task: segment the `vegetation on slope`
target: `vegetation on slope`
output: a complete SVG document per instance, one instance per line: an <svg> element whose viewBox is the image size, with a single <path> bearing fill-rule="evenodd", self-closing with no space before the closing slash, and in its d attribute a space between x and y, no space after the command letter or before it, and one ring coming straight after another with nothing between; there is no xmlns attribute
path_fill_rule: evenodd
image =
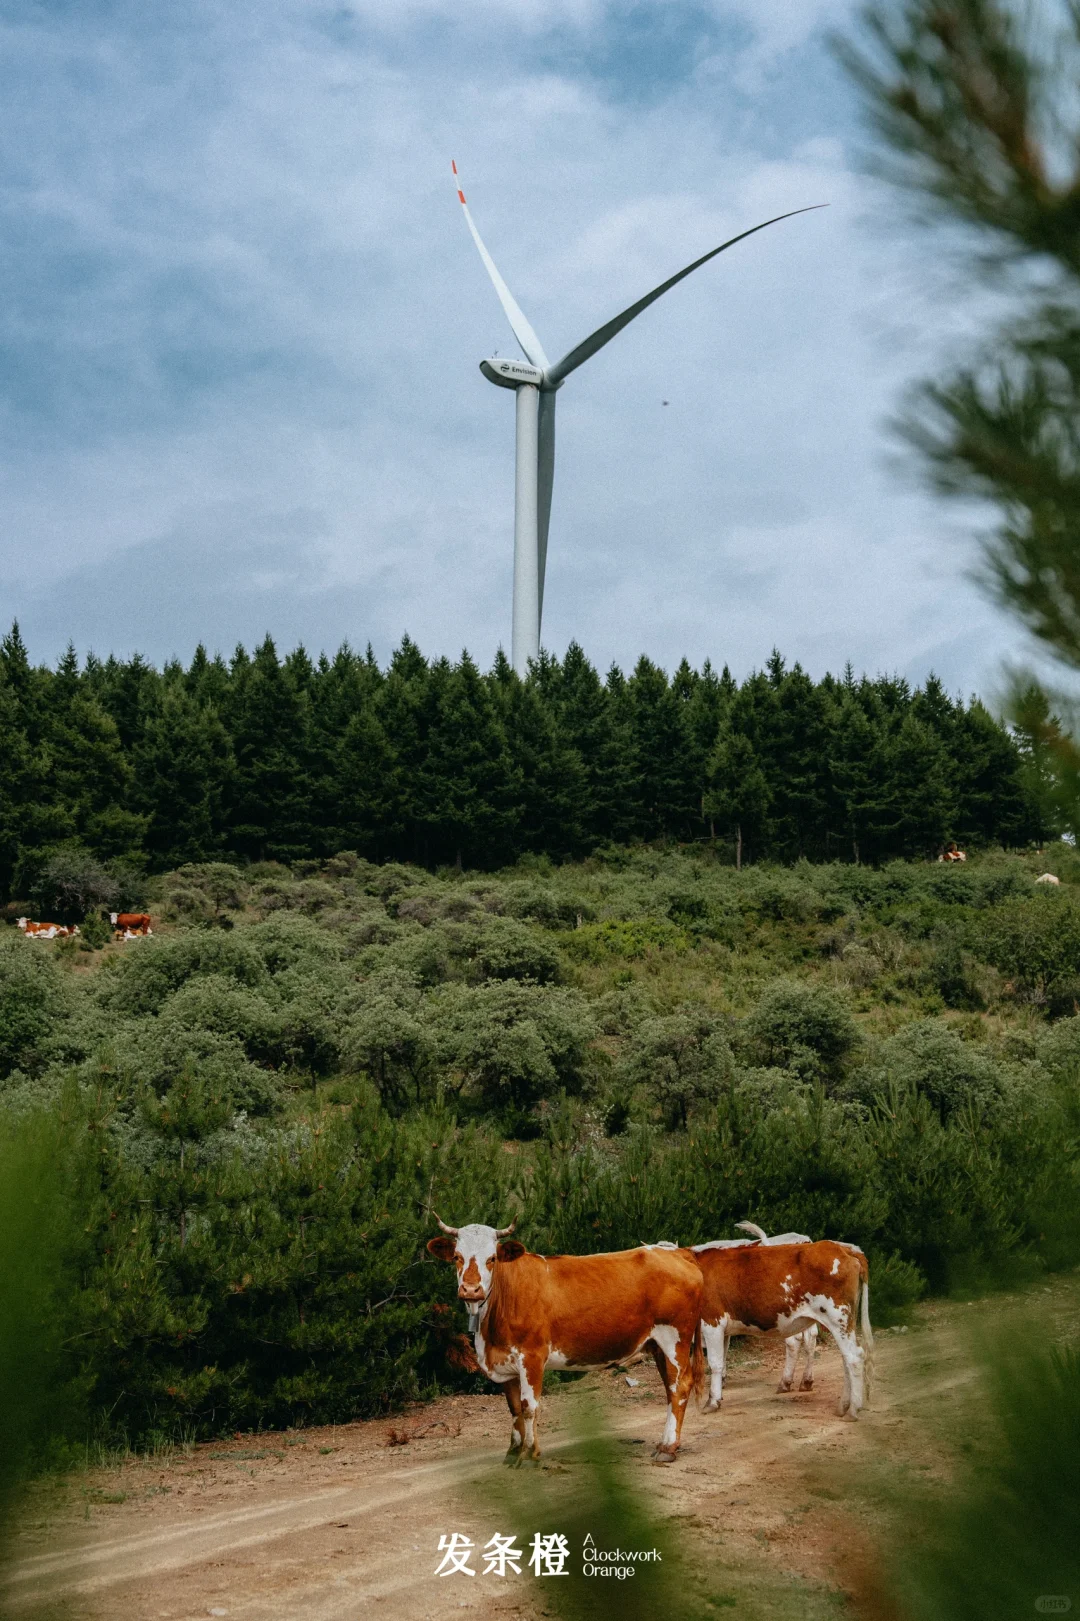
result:
<svg viewBox="0 0 1080 1621"><path fill-rule="evenodd" d="M424 1256L433 1206L449 1221L511 1219L536 1250L596 1251L663 1237L688 1241L728 1235L739 1218L856 1240L872 1255L877 1316L930 1288L966 1287L1074 1259L1080 1054L1080 860L1058 844L1059 889L1034 884L1044 858L989 856L960 868L933 864L732 869L705 852L621 851L562 868L537 860L491 875L372 864L349 852L321 864L190 865L153 881L157 936L96 951L0 931L0 1115L12 1121L47 1111L61 1126L73 1171L91 1187L79 1241L79 1321L70 1334L71 1378L92 1383L95 1407L132 1437L368 1414L469 1374L449 1272Z"/></svg>

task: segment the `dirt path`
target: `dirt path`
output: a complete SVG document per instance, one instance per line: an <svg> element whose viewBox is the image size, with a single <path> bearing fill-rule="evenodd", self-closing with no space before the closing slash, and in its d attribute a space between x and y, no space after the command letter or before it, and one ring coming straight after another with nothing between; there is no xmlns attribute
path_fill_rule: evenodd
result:
<svg viewBox="0 0 1080 1621"><path fill-rule="evenodd" d="M495 1505L509 1424L501 1395L448 1398L397 1419L207 1444L167 1460L134 1460L66 1482L33 1504L5 1595L15 1614L41 1600L58 1602L69 1621L188 1621L214 1614L247 1621L351 1621L369 1606L388 1621L433 1621L467 1609L482 1616L543 1614L545 1586L533 1576L434 1578L440 1534L460 1530L478 1545L501 1529ZM857 1424L836 1418L841 1363L831 1346L821 1350L814 1392L777 1396L778 1348L746 1344L732 1370L721 1415L689 1414L681 1459L671 1468L654 1467L649 1457L662 1425L663 1401L655 1371L643 1364L631 1370L638 1387L603 1372L554 1390L545 1402L545 1466L551 1475L574 1468L574 1414L581 1402L599 1400L610 1427L626 1445L629 1471L660 1515L678 1521L694 1561L739 1597L739 1619L833 1616L856 1548L872 1534L879 1505L874 1470L934 1472L945 1466L934 1423L972 1374L963 1326L992 1323L1003 1302L1000 1296L971 1306L927 1306L913 1314L910 1330L879 1335L873 1405ZM1073 1324L1080 1313L1080 1279L1059 1279L1047 1304ZM414 1435L403 1445L387 1446L391 1429Z"/></svg>

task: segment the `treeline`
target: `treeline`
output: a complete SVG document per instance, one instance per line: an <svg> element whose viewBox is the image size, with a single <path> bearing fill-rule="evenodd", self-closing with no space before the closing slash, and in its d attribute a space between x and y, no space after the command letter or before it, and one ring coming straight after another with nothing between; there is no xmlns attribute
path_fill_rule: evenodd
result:
<svg viewBox="0 0 1080 1621"><path fill-rule="evenodd" d="M501 654L487 675L468 658L428 661L407 638L382 670L369 650L313 659L300 647L281 660L271 639L226 661L199 648L188 667L88 656L82 667L71 648L54 669L32 666L16 624L0 646L0 890L26 896L42 851L81 844L101 860L157 870L210 859L297 861L351 849L370 859L494 868L529 852L571 859L611 842L723 840L745 860L843 859L870 862L932 854L947 838L971 845L1019 845L1050 832L1031 742L1011 734L977 701L953 701L935 677L914 690L900 677L812 679L774 653L765 669L738 683L727 672L681 664L672 678L644 657L629 678L613 667L604 680L575 644L561 661L545 654L526 681L518 680Z"/></svg>

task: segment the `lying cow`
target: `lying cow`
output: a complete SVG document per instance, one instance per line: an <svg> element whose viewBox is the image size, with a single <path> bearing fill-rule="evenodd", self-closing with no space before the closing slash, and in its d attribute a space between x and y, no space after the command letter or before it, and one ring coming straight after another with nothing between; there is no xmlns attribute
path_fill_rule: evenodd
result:
<svg viewBox="0 0 1080 1621"><path fill-rule="evenodd" d="M152 934L151 915L144 913L120 913L109 913L114 930L124 939L129 939Z"/></svg>
<svg viewBox="0 0 1080 1621"><path fill-rule="evenodd" d="M77 936L81 933L77 925L63 925L51 922L34 922L25 917L16 918L17 927L29 938L37 938L49 940Z"/></svg>
<svg viewBox="0 0 1080 1621"><path fill-rule="evenodd" d="M864 1405L866 1358L874 1347L868 1307L868 1265L859 1247L842 1242L742 1243L719 1242L682 1251L695 1259L704 1278L702 1337L710 1373L710 1389L705 1411L717 1411L722 1401L726 1341L734 1333L778 1334L786 1339L819 1325L830 1331L840 1351L844 1367L844 1390L837 1411L856 1418Z"/></svg>
<svg viewBox="0 0 1080 1621"><path fill-rule="evenodd" d="M687 1252L649 1248L586 1256L541 1256L529 1253L519 1241L507 1238L514 1226L499 1230L477 1223L454 1229L436 1218L445 1235L428 1241L428 1252L457 1266L459 1298L467 1302L479 1369L504 1389L513 1420L508 1462L539 1458L538 1417L545 1368L585 1369L621 1361L647 1346L652 1352L668 1397L667 1420L655 1457L669 1463L677 1455L686 1405L692 1388L704 1380L698 1328L702 1312L702 1272Z"/></svg>

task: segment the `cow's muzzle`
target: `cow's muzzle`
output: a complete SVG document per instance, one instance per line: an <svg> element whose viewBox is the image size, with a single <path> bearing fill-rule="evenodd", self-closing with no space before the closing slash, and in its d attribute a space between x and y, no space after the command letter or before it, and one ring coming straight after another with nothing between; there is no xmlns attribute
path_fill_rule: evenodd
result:
<svg viewBox="0 0 1080 1621"><path fill-rule="evenodd" d="M460 1285L458 1292L458 1296L461 1300L473 1303L482 1303L487 1296L482 1286L472 1286Z"/></svg>

